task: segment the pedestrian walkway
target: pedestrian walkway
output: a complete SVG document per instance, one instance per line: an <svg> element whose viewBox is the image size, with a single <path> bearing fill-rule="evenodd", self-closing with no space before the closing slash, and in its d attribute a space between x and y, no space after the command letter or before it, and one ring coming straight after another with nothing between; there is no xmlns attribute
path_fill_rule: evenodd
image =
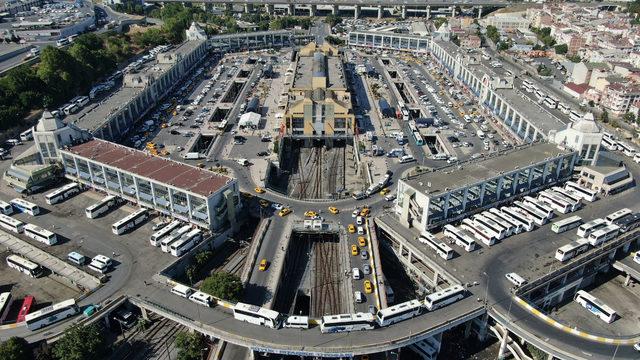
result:
<svg viewBox="0 0 640 360"><path fill-rule="evenodd" d="M83 271L32 245L3 231L0 231L0 244L8 249L12 252L28 259L50 270L54 273L66 279L83 291L88 292L97 288L100 284L99 279Z"/></svg>

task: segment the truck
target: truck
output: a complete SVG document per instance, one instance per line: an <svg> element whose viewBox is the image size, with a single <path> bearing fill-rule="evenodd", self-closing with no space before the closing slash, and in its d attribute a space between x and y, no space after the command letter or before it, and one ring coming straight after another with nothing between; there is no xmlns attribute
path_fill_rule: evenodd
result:
<svg viewBox="0 0 640 360"><path fill-rule="evenodd" d="M477 133L476 134L479 139L484 139L485 137L485 133L481 130L477 130Z"/></svg>
<svg viewBox="0 0 640 360"><path fill-rule="evenodd" d="M248 159L242 158L236 160L237 163L243 166L248 166L249 164L249 163Z"/></svg>
<svg viewBox="0 0 640 360"><path fill-rule="evenodd" d="M196 160L204 158L204 157L201 153L197 152L188 152L182 157L186 160Z"/></svg>

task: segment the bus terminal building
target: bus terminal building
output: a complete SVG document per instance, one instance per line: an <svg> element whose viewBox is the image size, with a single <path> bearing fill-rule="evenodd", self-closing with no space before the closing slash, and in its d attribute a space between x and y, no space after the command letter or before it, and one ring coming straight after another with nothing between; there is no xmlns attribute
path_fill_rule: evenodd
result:
<svg viewBox="0 0 640 360"><path fill-rule="evenodd" d="M83 143L59 150L64 168L66 177L91 187L136 203L142 206L213 231L222 230L230 226L236 227L236 215L240 206L239 191L237 181L232 178L169 159L153 156L141 151L99 139L93 139Z"/></svg>
<svg viewBox="0 0 640 360"><path fill-rule="evenodd" d="M511 201L523 196L568 180L573 174L578 157L578 152L560 150L555 144L537 143L497 154L479 161L471 161L431 171L404 177L399 181L397 192L397 201L395 209L401 223L407 227L416 227L422 231L438 227L464 218L470 215Z"/></svg>

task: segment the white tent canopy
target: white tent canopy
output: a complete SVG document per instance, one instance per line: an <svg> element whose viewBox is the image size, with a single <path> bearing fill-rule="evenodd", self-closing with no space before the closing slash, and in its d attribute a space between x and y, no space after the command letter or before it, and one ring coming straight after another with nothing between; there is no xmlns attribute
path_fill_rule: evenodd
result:
<svg viewBox="0 0 640 360"><path fill-rule="evenodd" d="M261 115L257 113L253 112L249 112L244 114L240 117L238 124L238 125L244 127L252 127L250 126L256 127L258 126L261 118Z"/></svg>

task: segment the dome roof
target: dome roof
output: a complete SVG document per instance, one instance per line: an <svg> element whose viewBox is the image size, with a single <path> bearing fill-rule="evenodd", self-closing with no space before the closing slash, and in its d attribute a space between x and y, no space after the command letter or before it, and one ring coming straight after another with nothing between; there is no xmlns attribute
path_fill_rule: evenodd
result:
<svg viewBox="0 0 640 360"><path fill-rule="evenodd" d="M598 133L602 131L596 122L592 113L586 113L583 117L572 125L572 128L581 132L586 133Z"/></svg>
<svg viewBox="0 0 640 360"><path fill-rule="evenodd" d="M36 126L35 130L39 132L54 131L61 128L65 127L65 124L58 118L52 115L50 111L44 111L41 117Z"/></svg>

